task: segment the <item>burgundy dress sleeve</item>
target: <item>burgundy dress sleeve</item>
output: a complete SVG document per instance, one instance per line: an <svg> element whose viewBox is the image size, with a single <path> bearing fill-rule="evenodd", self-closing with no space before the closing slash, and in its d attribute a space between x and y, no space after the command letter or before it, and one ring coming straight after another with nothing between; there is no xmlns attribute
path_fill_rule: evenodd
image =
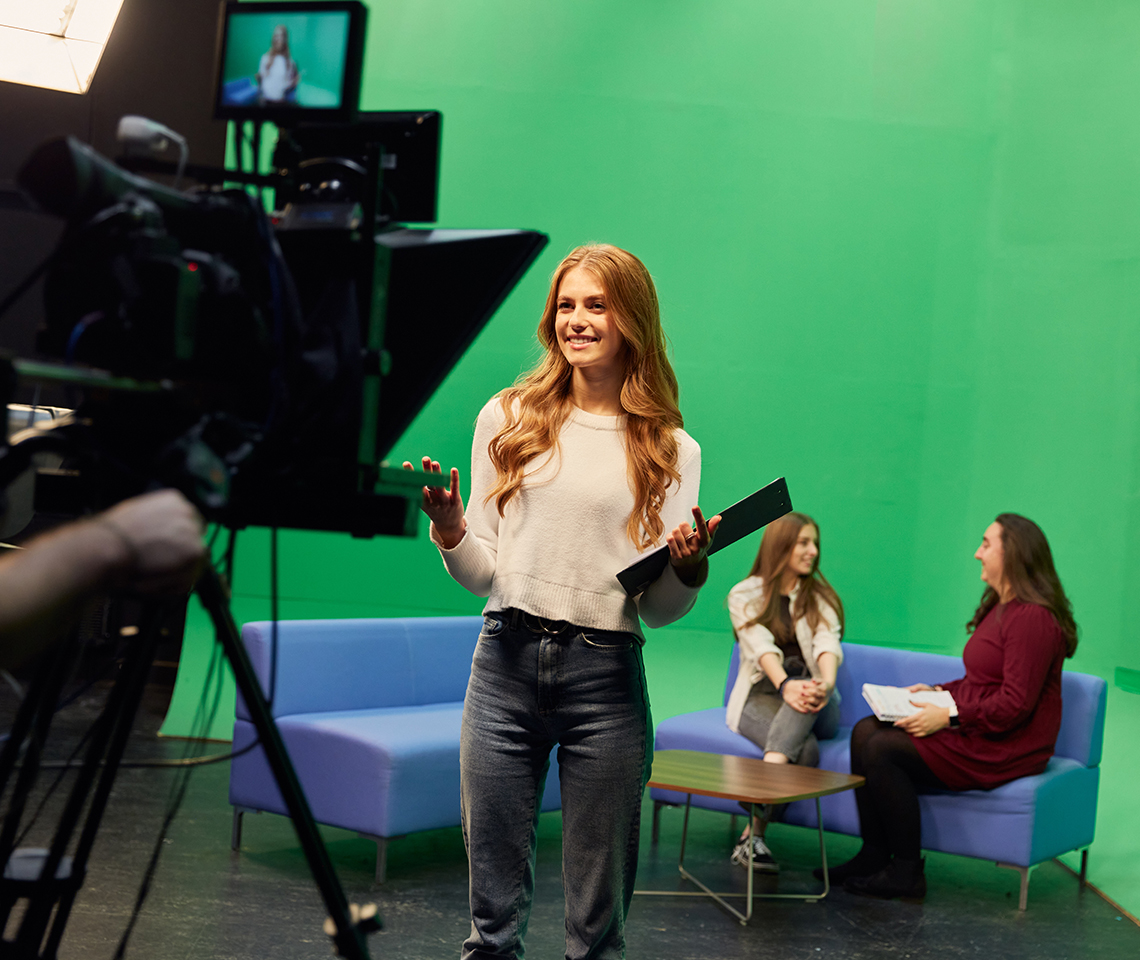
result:
<svg viewBox="0 0 1140 960"><path fill-rule="evenodd" d="M955 692L964 680L964 678L942 683L939 685L944 690L951 692L957 703L958 696Z"/></svg>
<svg viewBox="0 0 1140 960"><path fill-rule="evenodd" d="M916 747L930 769L952 789L991 788L1016 778L1041 772L1051 756L1060 725L1061 711L1060 682L1065 649L1063 634L1047 608L1013 600L990 611L969 640L963 654L967 676L943 686L953 693L959 710L960 727L945 729L930 737L913 739Z"/></svg>
<svg viewBox="0 0 1140 960"><path fill-rule="evenodd" d="M1056 660L1054 644L1049 641L1056 625L1047 609L1036 605L1018 604L1016 609L1005 612L1009 621L1002 632L1000 679L984 687L964 684L958 685L960 698L956 698L961 725L992 735L1004 735L1021 727L1037 708L1050 673Z"/></svg>

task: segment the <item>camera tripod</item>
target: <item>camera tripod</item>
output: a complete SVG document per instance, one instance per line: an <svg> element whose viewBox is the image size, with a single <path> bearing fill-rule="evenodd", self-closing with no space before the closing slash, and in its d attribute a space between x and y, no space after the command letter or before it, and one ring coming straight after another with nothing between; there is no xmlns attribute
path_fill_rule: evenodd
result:
<svg viewBox="0 0 1140 960"><path fill-rule="evenodd" d="M41 755L70 665L79 648L75 634L46 656L30 686L0 757L0 791L4 791L15 773L6 815L0 827L0 931L4 931L18 902L27 903L12 939L0 938L0 958L55 960L73 903L85 879L88 861L142 695L168 607L154 602L145 608L138 634L126 654L103 711L88 735L84 756L48 848L16 848L40 765ZM369 960L365 934L379 928L378 917L352 923L345 896L229 610L227 588L213 567L206 567L195 589L208 613L234 673L237 688L247 704L262 747L292 819L311 872L335 929L332 937L337 954L350 960Z"/></svg>

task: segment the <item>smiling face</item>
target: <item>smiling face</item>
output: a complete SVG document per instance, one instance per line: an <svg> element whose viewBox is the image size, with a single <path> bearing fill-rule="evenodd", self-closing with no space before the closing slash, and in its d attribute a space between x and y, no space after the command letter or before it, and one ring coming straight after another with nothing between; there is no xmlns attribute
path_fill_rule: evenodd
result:
<svg viewBox="0 0 1140 960"><path fill-rule="evenodd" d="M1005 589L1003 527L995 521L986 529L980 546L973 556L981 562L981 579L996 591L999 597L1004 602L1006 598L1002 595Z"/></svg>
<svg viewBox="0 0 1140 960"><path fill-rule="evenodd" d="M813 572L816 561L819 555L819 536L817 528L811 524L805 524L800 530L791 551L788 563L787 570L793 573L798 577L808 576Z"/></svg>
<svg viewBox="0 0 1140 960"><path fill-rule="evenodd" d="M591 272L581 267L575 267L564 275L558 288L554 329L559 348L577 377L581 374L602 377L623 373L624 341L608 308L606 293L602 284Z"/></svg>

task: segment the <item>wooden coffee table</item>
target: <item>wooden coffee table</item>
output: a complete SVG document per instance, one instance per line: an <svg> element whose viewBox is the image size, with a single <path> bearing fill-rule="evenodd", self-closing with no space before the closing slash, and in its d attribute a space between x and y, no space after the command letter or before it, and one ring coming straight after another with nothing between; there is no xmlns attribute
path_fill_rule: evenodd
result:
<svg viewBox="0 0 1140 960"><path fill-rule="evenodd" d="M715 899L743 924L747 924L752 915L754 898L817 901L827 896L830 887L820 804L820 797L858 787L865 781L863 777L796 765L767 763L759 759L684 750L666 750L655 753L649 786L687 794L678 870L683 878L697 885L701 892L637 890L638 895L705 896ZM816 803L823 882L823 890L814 894L754 893L751 843L747 868L747 893L715 893L685 868L684 859L691 800L693 794L717 797L743 802L753 808L760 804L781 804L803 799L815 799ZM746 912L742 913L726 901L728 897L746 897Z"/></svg>

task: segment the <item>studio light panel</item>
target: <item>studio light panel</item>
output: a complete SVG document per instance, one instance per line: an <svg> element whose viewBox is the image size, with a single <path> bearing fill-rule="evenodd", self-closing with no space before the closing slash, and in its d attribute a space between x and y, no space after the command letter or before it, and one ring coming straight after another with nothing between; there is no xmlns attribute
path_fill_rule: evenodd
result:
<svg viewBox="0 0 1140 960"><path fill-rule="evenodd" d="M88 89L122 4L122 0L0 0L0 80L82 94Z"/></svg>

